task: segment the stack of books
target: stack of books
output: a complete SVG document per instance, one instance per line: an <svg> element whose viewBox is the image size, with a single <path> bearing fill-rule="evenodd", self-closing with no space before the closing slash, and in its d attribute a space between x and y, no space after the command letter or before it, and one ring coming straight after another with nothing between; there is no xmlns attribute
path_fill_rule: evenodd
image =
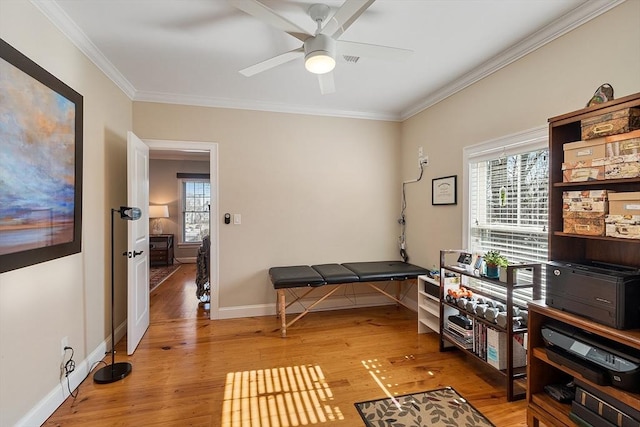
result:
<svg viewBox="0 0 640 427"><path fill-rule="evenodd" d="M471 350L473 346L474 342L474 337L472 325L470 322L468 325L461 326L459 319L456 319L460 316L449 316L448 320L447 320L445 325L444 332L447 336L451 338L462 347L466 349Z"/></svg>

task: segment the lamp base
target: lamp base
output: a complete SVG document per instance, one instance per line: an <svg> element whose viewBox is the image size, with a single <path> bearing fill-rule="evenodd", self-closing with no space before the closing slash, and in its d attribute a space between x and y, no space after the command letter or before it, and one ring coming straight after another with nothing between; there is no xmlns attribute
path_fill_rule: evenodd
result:
<svg viewBox="0 0 640 427"><path fill-rule="evenodd" d="M153 222L152 234L157 235L159 235L163 233L163 230L160 218L155 218Z"/></svg>
<svg viewBox="0 0 640 427"><path fill-rule="evenodd" d="M94 382L101 384L112 383L123 379L132 372L132 365L127 362L120 362L109 365L102 368L95 372L94 377Z"/></svg>

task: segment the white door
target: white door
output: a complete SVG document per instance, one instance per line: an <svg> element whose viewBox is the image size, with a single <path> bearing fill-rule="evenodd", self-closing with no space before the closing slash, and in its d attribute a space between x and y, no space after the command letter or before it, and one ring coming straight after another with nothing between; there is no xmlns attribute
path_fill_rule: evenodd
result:
<svg viewBox="0 0 640 427"><path fill-rule="evenodd" d="M128 300L127 323L127 351L129 355L133 354L149 325L149 237L148 216L149 194L149 147L131 132L127 133L127 180L128 206L140 208L142 212L141 219L134 221L128 221Z"/></svg>

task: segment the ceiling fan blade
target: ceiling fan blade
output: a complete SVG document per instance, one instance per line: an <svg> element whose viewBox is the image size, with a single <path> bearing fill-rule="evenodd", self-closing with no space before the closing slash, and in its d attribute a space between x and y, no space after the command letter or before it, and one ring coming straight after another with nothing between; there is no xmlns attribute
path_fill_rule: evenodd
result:
<svg viewBox="0 0 640 427"><path fill-rule="evenodd" d="M311 36L307 31L283 17L265 5L256 0L231 0L231 4L235 7L272 26L282 30L303 42L304 41Z"/></svg>
<svg viewBox="0 0 640 427"><path fill-rule="evenodd" d="M343 41L339 40L337 43L337 50L340 55L353 56L386 60L397 61L406 60L413 54L412 50L376 45L355 42Z"/></svg>
<svg viewBox="0 0 640 427"><path fill-rule="evenodd" d="M284 53L238 71L245 76L249 77L259 73L265 71L293 60L304 56L304 50L302 47L297 49Z"/></svg>
<svg viewBox="0 0 640 427"><path fill-rule="evenodd" d="M334 93L335 91L335 85L333 76L333 72L329 72L327 73L318 75L318 79L320 87L320 90L322 95Z"/></svg>
<svg viewBox="0 0 640 427"><path fill-rule="evenodd" d="M339 38L355 21L375 0L346 0L343 4L329 20L321 32L330 36L335 39Z"/></svg>

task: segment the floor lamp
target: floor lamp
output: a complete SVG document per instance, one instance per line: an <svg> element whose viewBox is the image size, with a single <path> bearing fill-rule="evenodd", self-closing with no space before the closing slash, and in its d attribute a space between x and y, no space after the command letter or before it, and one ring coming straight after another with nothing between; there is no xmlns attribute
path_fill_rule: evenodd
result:
<svg viewBox="0 0 640 427"><path fill-rule="evenodd" d="M94 377L94 382L102 384L116 382L126 377L132 370L132 365L127 362L123 362L115 363L115 338L114 315L115 292L114 289L114 215L116 212L120 214L120 218L126 220L138 220L141 216L141 210L138 208L121 206L120 209L111 209L111 343L112 347L111 352L111 364L104 367L95 372Z"/></svg>

